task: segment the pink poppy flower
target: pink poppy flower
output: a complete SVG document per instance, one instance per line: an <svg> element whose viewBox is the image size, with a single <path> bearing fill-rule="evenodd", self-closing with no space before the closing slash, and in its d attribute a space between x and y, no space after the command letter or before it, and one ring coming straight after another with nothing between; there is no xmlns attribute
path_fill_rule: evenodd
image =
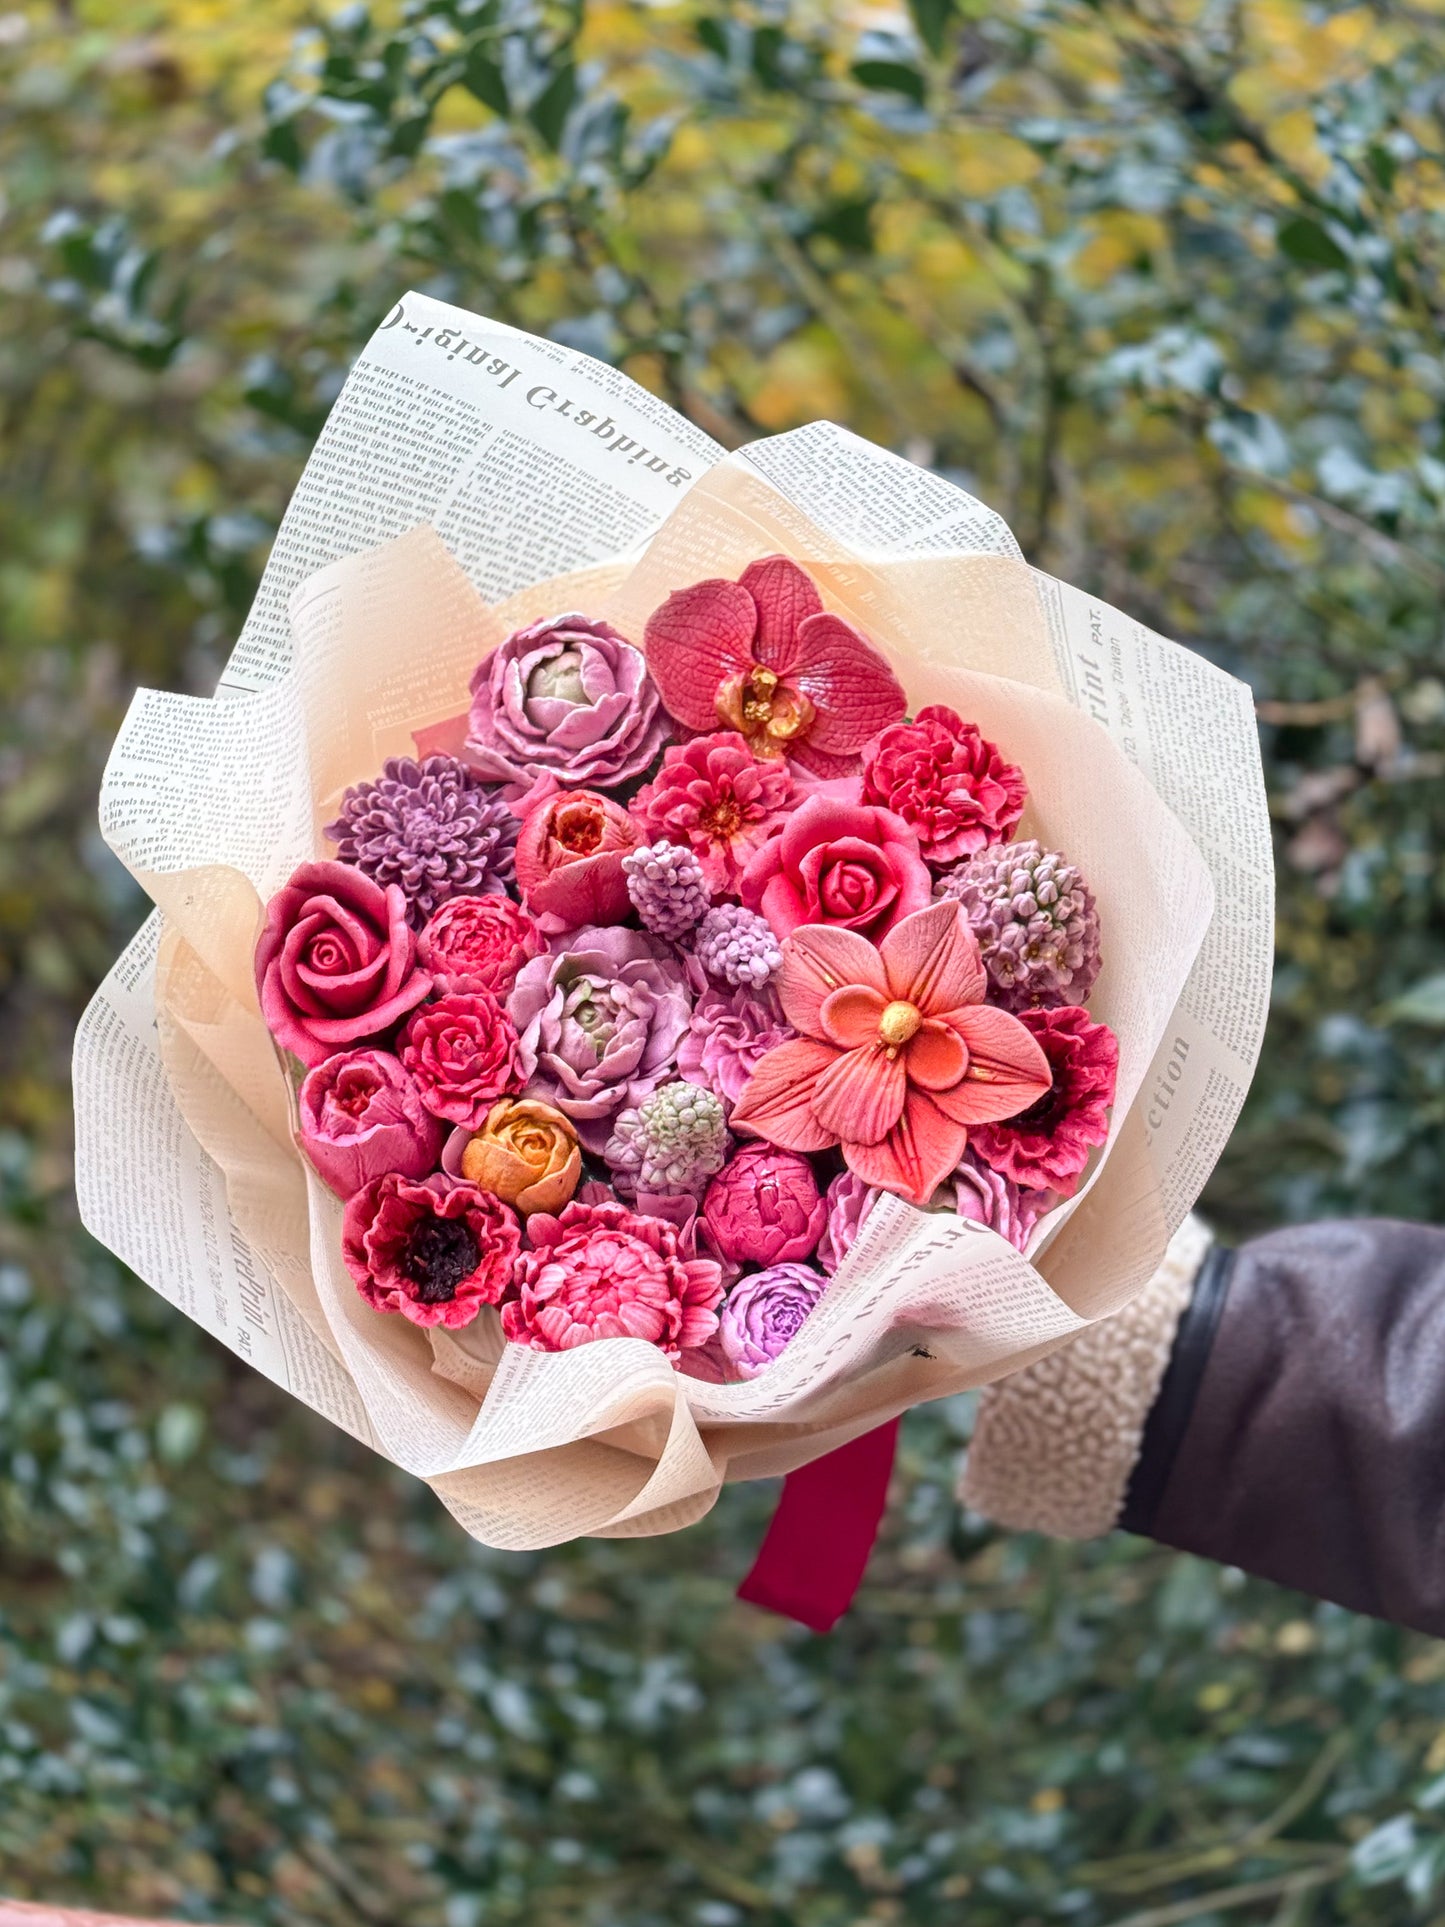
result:
<svg viewBox="0 0 1445 1927"><path fill-rule="evenodd" d="M885 660L849 622L825 610L817 588L806 573L784 555L772 555L751 563L737 582L713 578L673 593L648 619L643 640L648 666L667 710L687 727L707 733L721 725L743 735L756 755L773 760L788 755L824 779L858 772L863 744L906 713L906 696Z"/></svg>
<svg viewBox="0 0 1445 1927"><path fill-rule="evenodd" d="M853 930L805 924L785 940L778 985L784 1012L801 1036L770 1051L756 1068L731 1116L732 1126L804 1155L839 1145L848 1166L863 1181L923 1206L961 1160L972 1126L1014 1116L1048 1093L1050 1078L1045 1054L1020 1020L983 1003L987 982L978 947L960 906L947 899L904 919L876 946Z"/></svg>

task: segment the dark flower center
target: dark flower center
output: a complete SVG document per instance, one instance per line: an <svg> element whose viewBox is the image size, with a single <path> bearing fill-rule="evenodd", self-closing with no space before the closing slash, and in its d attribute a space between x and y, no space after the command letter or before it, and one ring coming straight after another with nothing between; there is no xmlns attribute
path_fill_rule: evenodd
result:
<svg viewBox="0 0 1445 1927"><path fill-rule="evenodd" d="M419 1222L408 1240L400 1259L399 1267L404 1276L416 1286L416 1301L426 1305L447 1302L454 1298L459 1285L477 1269L480 1253L471 1231L463 1221L430 1217Z"/></svg>
<svg viewBox="0 0 1445 1927"><path fill-rule="evenodd" d="M1067 1092L1057 1066L1052 1066L1053 1075L1050 1089L1026 1110L1006 1121L1007 1128L1032 1132L1051 1132L1068 1112Z"/></svg>

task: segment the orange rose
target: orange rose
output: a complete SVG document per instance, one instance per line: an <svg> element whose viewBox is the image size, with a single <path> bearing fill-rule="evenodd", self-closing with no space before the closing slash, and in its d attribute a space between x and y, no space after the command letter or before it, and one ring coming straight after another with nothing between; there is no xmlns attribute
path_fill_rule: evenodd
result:
<svg viewBox="0 0 1445 1927"><path fill-rule="evenodd" d="M581 1154L573 1127L566 1117L542 1101L503 1099L492 1105L479 1132L467 1144L460 1161L461 1174L465 1179L526 1215L535 1212L557 1213L571 1198L581 1175Z"/></svg>

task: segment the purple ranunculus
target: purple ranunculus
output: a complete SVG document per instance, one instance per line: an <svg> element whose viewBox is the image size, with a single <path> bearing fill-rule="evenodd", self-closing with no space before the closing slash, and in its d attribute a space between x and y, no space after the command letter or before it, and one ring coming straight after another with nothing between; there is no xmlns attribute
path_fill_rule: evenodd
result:
<svg viewBox="0 0 1445 1927"><path fill-rule="evenodd" d="M826 1222L826 1209L809 1161L800 1154L763 1143L748 1144L734 1156L709 1185L702 1204L705 1227L710 1242L732 1262L772 1265L804 1259L814 1252Z"/></svg>
<svg viewBox="0 0 1445 1927"><path fill-rule="evenodd" d="M774 993L767 986L758 992L745 986L727 990L709 984L695 1003L689 1029L677 1053L680 1075L712 1091L729 1105L736 1102L754 1067L767 1052L797 1035L785 1020Z"/></svg>
<svg viewBox="0 0 1445 1927"><path fill-rule="evenodd" d="M826 1289L828 1280L811 1266L799 1263L782 1263L746 1277L734 1287L722 1307L718 1336L721 1350L737 1376L749 1380L763 1371L789 1344Z"/></svg>
<svg viewBox="0 0 1445 1927"><path fill-rule="evenodd" d="M1056 1198L1049 1190L1023 1187L983 1164L968 1150L953 1175L957 1215L994 1230L1018 1251L1024 1252L1040 1216Z"/></svg>
<svg viewBox="0 0 1445 1927"><path fill-rule="evenodd" d="M520 1037L521 1064L527 1096L540 1098L570 1117L585 1148L600 1155L621 1109L638 1106L674 1069L678 1045L687 1028L692 1006L683 967L663 942L623 926L592 926L567 934L564 954L537 957L523 966L506 1006Z"/></svg>
<svg viewBox="0 0 1445 1927"><path fill-rule="evenodd" d="M846 1169L832 1180L825 1195L827 1222L816 1251L816 1258L830 1277L839 1268L855 1241L868 1214L882 1193Z"/></svg>
<svg viewBox="0 0 1445 1927"><path fill-rule="evenodd" d="M301 1146L323 1180L340 1198L347 1199L372 1180L391 1173L407 1178L422 1178L437 1167L446 1127L426 1110L414 1079L394 1055L377 1049L356 1049L335 1054L310 1071L301 1086L298 1100Z"/></svg>
<svg viewBox="0 0 1445 1927"><path fill-rule="evenodd" d="M622 784L637 777L656 759L671 728L640 652L606 622L571 613L538 621L513 633L474 671L466 758L486 780L525 784L548 772L570 787Z"/></svg>

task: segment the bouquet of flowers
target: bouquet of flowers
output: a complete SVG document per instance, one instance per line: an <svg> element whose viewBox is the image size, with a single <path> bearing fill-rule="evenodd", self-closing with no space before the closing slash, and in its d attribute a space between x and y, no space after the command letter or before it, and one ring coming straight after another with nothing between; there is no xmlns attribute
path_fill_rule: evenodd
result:
<svg viewBox="0 0 1445 1927"><path fill-rule="evenodd" d="M76 1040L77 1182L86 1223L140 1272L259 1368L429 1483L469 1532L499 1547L677 1529L710 1507L724 1482L833 1465L911 1406L1012 1372L1128 1301L1149 1278L1217 1156L1247 1086L1267 1007L1271 928L1269 841L1248 692L1208 664L1025 565L1002 522L948 484L822 424L727 457L610 369L409 295L362 357L301 484L226 687L212 701L139 692L106 772L102 827L158 910L100 990ZM417 478L442 472L462 397L486 412L484 458L468 451L445 501L417 516ZM883 1451L834 1489L846 1500L887 1483ZM828 1543L831 1499L811 1507Z"/></svg>

